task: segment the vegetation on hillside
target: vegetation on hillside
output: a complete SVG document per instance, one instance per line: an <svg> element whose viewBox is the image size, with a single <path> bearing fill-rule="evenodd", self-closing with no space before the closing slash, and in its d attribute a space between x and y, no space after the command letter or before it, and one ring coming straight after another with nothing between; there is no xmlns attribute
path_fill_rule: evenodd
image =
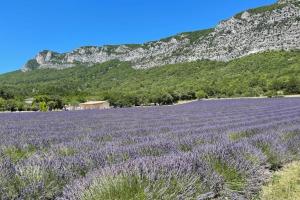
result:
<svg viewBox="0 0 300 200"><path fill-rule="evenodd" d="M212 32L214 31L214 28L210 28L212 29L207 29L198 31L186 32L181 33L174 36L169 37L159 40L164 42L168 42L173 38L175 38L177 40L181 40L187 38L190 40L190 43L194 43L196 41L201 38L204 38Z"/></svg>
<svg viewBox="0 0 300 200"><path fill-rule="evenodd" d="M228 62L209 61L205 60L187 63L169 65L149 69L137 70L133 69L129 62L121 62L116 60L88 67L83 65L62 70L46 69L35 70L28 72L15 71L15 72L4 74L0 76L0 98L7 100L10 99L22 99L39 95L50 95L61 96L66 103L82 101L88 99L108 99L113 106L119 106L146 105L151 103L162 104L171 104L179 100L186 100L198 98L215 97L234 97L257 96L263 95L274 96L277 94L300 94L300 51L293 51L289 52L279 51L255 54Z"/></svg>
<svg viewBox="0 0 300 200"><path fill-rule="evenodd" d="M247 12L251 13L252 14L259 14L273 11L279 9L281 9L287 5L288 4L281 4L275 3L277 4L273 4L265 6L260 7L247 10ZM236 13L235 18L236 18L240 19L242 15L245 12L242 12L237 14Z"/></svg>

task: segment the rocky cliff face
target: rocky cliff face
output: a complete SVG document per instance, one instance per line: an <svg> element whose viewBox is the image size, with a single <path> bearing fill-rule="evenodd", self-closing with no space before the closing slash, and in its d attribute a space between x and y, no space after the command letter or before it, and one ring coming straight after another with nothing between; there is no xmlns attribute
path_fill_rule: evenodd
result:
<svg viewBox="0 0 300 200"><path fill-rule="evenodd" d="M33 59L27 62L23 68L24 71L40 68L52 68L61 69L74 66L80 63L90 65L116 59L131 62L134 68L147 68L169 64L193 61L203 59L223 61L227 61L254 53L271 50L285 50L300 49L300 0L279 0L277 4L269 6L252 9L236 15L230 19L221 22L213 29L201 31L182 33L175 36L160 40L143 44L119 45L113 46L109 45L101 47L82 47L71 52L62 54L51 51L45 51L41 52Z"/></svg>

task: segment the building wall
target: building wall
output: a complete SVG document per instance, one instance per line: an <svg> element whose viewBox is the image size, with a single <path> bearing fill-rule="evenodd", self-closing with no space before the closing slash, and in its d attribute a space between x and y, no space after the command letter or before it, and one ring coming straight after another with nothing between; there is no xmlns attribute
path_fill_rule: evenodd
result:
<svg viewBox="0 0 300 200"><path fill-rule="evenodd" d="M81 109L85 110L100 109L105 109L109 108L109 103L107 102L103 103L94 104L86 105L80 105Z"/></svg>

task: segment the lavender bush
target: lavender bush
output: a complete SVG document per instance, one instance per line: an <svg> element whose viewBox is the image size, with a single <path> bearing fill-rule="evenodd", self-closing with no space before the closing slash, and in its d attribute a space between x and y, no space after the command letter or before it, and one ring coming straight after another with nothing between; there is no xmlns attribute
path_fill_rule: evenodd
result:
<svg viewBox="0 0 300 200"><path fill-rule="evenodd" d="M183 105L173 106L116 109L96 111L58 112L48 113L22 113L0 114L0 199L73 199L87 200L106 199L223 199L227 197L231 199L251 199L256 195L272 170L276 170L286 163L300 158L300 98L264 99L201 101Z"/></svg>

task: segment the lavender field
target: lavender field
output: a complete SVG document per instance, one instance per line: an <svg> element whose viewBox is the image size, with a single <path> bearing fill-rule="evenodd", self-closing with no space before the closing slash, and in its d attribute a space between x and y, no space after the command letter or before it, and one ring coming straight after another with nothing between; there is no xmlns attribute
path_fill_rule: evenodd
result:
<svg viewBox="0 0 300 200"><path fill-rule="evenodd" d="M201 101L183 105L155 107L115 109L96 111L57 112L47 113L22 113L0 114L0 199L71 199L93 200L144 199L184 200L195 199L251 199L256 197L262 186L270 176L271 172L280 168L285 164L300 158L300 98L285 99L264 99Z"/></svg>

